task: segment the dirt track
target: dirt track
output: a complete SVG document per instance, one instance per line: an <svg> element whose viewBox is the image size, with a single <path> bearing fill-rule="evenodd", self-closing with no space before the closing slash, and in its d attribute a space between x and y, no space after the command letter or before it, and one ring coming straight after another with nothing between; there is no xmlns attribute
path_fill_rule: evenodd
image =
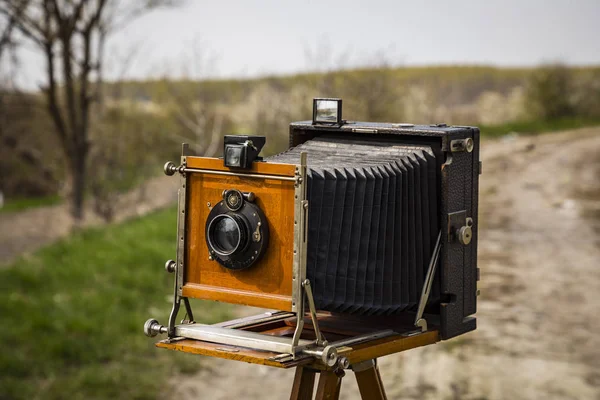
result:
<svg viewBox="0 0 600 400"><path fill-rule="evenodd" d="M479 265L482 269L481 293L478 311L478 330L450 341L380 359L380 366L388 397L394 399L600 399L600 252L600 129L586 129L577 131L526 138L512 138L483 143L484 173L481 178L480 238ZM190 399L207 398L288 399L294 373L230 361L202 359L206 368L193 377L178 377L171 380L177 390L168 398ZM358 391L351 372L344 380L341 399L359 399Z"/></svg>
<svg viewBox="0 0 600 400"><path fill-rule="evenodd" d="M102 219L95 215L90 205L86 205L85 220L76 226L70 216L68 205L62 204L56 206L36 208L17 213L5 214L0 214L0 268L21 254L32 252L43 246L68 235L78 227L87 227L101 225L105 223ZM138 188L126 194L119 199L119 206L115 213L115 222L121 221L125 219L143 215L149 212L175 203L177 198L177 191L178 179L163 176L151 179Z"/></svg>

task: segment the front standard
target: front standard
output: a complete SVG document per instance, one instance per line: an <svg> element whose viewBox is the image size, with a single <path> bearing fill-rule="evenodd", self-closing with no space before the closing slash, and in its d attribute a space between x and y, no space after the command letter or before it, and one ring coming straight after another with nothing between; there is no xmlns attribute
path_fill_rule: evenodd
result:
<svg viewBox="0 0 600 400"><path fill-rule="evenodd" d="M145 331L150 337L165 332L170 340L187 338L292 355L313 355L328 365L337 359L337 345L327 341L318 316L326 315L366 326L386 321L393 332L437 330L442 341L475 329L477 292L477 230L478 180L481 169L479 158L479 130L473 127L359 122L343 120L341 99L314 99L312 121L290 123L290 149L265 159L259 156L266 139L261 136L228 135L224 140L223 158L195 157L184 147L179 165L169 162L164 169L166 174L180 176L176 259L168 261L165 268L175 276L173 308L166 327L152 319L146 322ZM277 310L273 315L294 316L293 324L278 335L226 328L223 324L203 325L194 322L189 298L220 301ZM186 309L188 319L175 324L181 301ZM305 314L312 328L306 333Z"/></svg>

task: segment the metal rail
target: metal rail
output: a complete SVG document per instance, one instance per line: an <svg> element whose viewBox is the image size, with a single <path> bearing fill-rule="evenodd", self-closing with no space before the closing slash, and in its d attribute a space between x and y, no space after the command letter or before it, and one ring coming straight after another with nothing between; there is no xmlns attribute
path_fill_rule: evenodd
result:
<svg viewBox="0 0 600 400"><path fill-rule="evenodd" d="M185 168L180 169L182 172L211 174L218 175L233 176L253 178L264 179L268 179L297 182L298 177L281 176L275 175L270 175L250 173L240 173L225 171L211 170L207 169Z"/></svg>

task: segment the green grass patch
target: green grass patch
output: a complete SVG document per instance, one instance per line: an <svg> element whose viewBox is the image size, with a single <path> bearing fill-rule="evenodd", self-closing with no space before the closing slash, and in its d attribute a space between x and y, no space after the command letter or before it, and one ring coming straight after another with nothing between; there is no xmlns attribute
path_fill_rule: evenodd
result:
<svg viewBox="0 0 600 400"><path fill-rule="evenodd" d="M0 209L0 213L7 213L18 212L26 209L40 207L56 205L62 203L62 198L57 195L52 195L54 196L39 197L23 198L5 199L5 203Z"/></svg>
<svg viewBox="0 0 600 400"><path fill-rule="evenodd" d="M581 128L600 125L600 119L594 119L573 117L571 118L563 118L554 120L522 121L516 121L498 125L483 126L479 126L482 136L493 137L503 136L511 133L526 134L536 134Z"/></svg>
<svg viewBox="0 0 600 400"><path fill-rule="evenodd" d="M0 314L3 327L0 334L0 399L42 399L147 399L165 396L166 381L174 372L189 373L199 368L200 358L153 347L155 339L146 338L142 331L143 324L150 316L166 322L171 305L173 276L165 273L161 265L175 252L176 210L171 208L132 221L103 228L85 230L39 251L32 256L20 259L0 271ZM203 302L195 310L196 320L209 323L227 317L231 308L219 303Z"/></svg>

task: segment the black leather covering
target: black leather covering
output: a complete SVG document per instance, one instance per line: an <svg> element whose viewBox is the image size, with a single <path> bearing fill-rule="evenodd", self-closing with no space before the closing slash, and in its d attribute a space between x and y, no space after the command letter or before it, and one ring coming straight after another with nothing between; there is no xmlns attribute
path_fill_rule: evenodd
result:
<svg viewBox="0 0 600 400"><path fill-rule="evenodd" d="M307 277L311 282L317 309L356 314L395 314L417 306L430 258L440 228L436 176L436 160L431 147L423 145L405 145L394 141L345 138L334 135L323 135L267 160L271 162L296 163L302 151L308 154L308 181L307 194L309 205ZM434 285L430 302L440 301L439 278Z"/></svg>

